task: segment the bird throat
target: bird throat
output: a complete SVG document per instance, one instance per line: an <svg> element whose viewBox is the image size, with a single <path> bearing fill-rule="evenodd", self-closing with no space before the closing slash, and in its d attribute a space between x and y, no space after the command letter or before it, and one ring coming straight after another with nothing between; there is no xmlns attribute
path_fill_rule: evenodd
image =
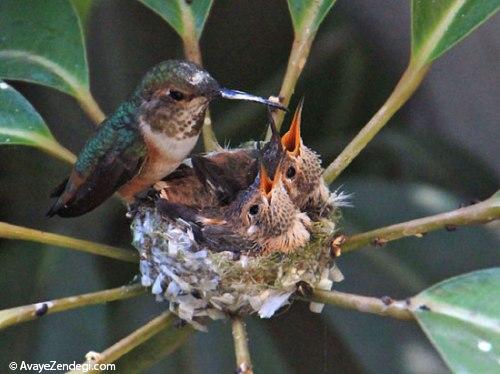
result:
<svg viewBox="0 0 500 374"><path fill-rule="evenodd" d="M161 106L153 110L147 111L143 116L143 122L147 123L151 129L152 132L158 133L162 133L171 138L178 140L195 137L199 134L203 125L206 110L206 106L197 106L196 108L184 107Z"/></svg>

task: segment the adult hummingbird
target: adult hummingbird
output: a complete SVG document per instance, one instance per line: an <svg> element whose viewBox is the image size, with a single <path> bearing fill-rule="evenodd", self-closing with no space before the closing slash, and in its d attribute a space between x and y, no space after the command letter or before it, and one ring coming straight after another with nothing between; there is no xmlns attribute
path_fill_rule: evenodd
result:
<svg viewBox="0 0 500 374"><path fill-rule="evenodd" d="M191 225L196 241L214 251L229 251L237 253L261 254L275 252L292 252L305 245L310 237L309 231L310 219L306 214L299 211L290 199L284 187L280 170L276 172L273 179L270 178L262 162L259 172L253 183L246 189L240 191L232 203L225 207L216 207L204 209L197 209L187 206L170 202L161 195L156 204L159 212L164 216L171 219L181 219Z"/></svg>
<svg viewBox="0 0 500 374"><path fill-rule="evenodd" d="M146 74L129 100L121 104L114 113L101 124L95 133L85 144L69 177L51 194L58 199L49 211L48 216L58 215L62 217L78 216L90 211L102 203L117 190L128 203L134 200L135 195L175 170L193 148L199 136L209 102L217 97L258 102L275 108L286 109L277 103L239 91L224 88L204 70L194 63L176 60L167 60L154 67Z"/></svg>

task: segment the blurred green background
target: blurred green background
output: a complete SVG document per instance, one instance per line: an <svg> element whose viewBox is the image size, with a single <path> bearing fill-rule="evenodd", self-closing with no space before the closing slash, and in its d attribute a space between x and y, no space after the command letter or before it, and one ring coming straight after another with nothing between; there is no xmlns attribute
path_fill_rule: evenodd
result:
<svg viewBox="0 0 500 374"><path fill-rule="evenodd" d="M494 194L500 184L500 166L498 150L500 110L499 39L500 25L496 16L437 62L416 94L333 186L353 194L354 208L346 209L343 231L352 233L448 210ZM335 157L386 99L406 66L409 50L409 3L395 0L339 1L321 27L296 92L292 108L302 94L306 96L303 118L304 142L322 154L325 165ZM288 312L268 321L249 320L250 345L256 372L271 373L352 373L436 373L449 371L415 324L329 307L320 315L310 313L305 304L295 303ZM338 263L347 279L337 289L367 295L405 298L449 276L500 264L498 230L491 226L482 228L461 228L454 232L436 232L419 239L404 239L377 250L366 249L340 258ZM262 95L278 93L293 36L286 1L216 0L201 41L205 66L223 85ZM132 0L95 0L85 23L92 92L107 114L131 93L144 72L163 59L182 58L182 47L175 32L153 12ZM32 148L4 147L0 149L0 220L120 246L129 246L130 234L123 207L114 199L90 214L75 219L45 218L51 189L68 174L68 166ZM11 361L48 362L79 362L89 350L101 351L166 308L148 295L136 299L56 314L0 332L0 371ZM0 309L118 286L131 281L138 270L133 265L37 244L1 240ZM198 333L173 355L150 368L148 372L216 373L234 371L232 342L229 323L213 323L208 334ZM58 141L77 153L91 133L92 125L72 98L50 89L16 82L12 85L28 98L45 119ZM220 140L233 145L265 134L266 111L260 106L222 102L212 104L215 130Z"/></svg>

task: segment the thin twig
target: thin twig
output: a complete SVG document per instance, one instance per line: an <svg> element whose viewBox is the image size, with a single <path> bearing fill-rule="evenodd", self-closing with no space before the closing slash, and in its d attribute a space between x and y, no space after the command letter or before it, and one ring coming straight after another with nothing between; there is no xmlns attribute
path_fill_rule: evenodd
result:
<svg viewBox="0 0 500 374"><path fill-rule="evenodd" d="M299 30L295 30L294 39L289 58L287 67L279 95L280 101L286 106L288 106L298 80L308 59L311 47L316 35L318 28L316 24L317 17L321 7L321 1L313 1L309 7L308 14L304 17ZM280 129L285 115L285 111L273 111L273 116L278 130ZM268 132L268 138L270 138L270 129Z"/></svg>
<svg viewBox="0 0 500 374"><path fill-rule="evenodd" d="M136 251L128 250L107 245L56 234L10 224L4 222L0 222L0 238L29 241L47 244L80 251L124 261L136 263L140 260Z"/></svg>
<svg viewBox="0 0 500 374"><path fill-rule="evenodd" d="M104 351L100 353L90 352L87 356L87 360L85 364L96 367L96 365L112 363L130 351L148 340L158 333L171 325L175 318L175 316L169 312L165 312L160 315L139 328ZM98 372L98 370L93 370L91 369L85 373L89 373ZM81 371L72 371L69 373L77 373Z"/></svg>
<svg viewBox="0 0 500 374"><path fill-rule="evenodd" d="M168 329L163 331L137 347L125 355L116 362L116 366L117 372L138 373L146 372L148 368L172 353L185 344L188 339L196 330L189 325L178 328Z"/></svg>
<svg viewBox="0 0 500 374"><path fill-rule="evenodd" d="M146 289L140 285L134 284L97 292L84 294L28 305L2 310L0 312L0 329L27 321L33 320L44 315L83 307L98 304L135 297L145 292Z"/></svg>
<svg viewBox="0 0 500 374"><path fill-rule="evenodd" d="M203 65L201 52L199 44L199 39L196 30L194 17L191 10L191 5L190 5L183 1L179 1L179 5L181 10L181 14L183 25L183 32L181 36L182 37L184 52L186 59L196 63L201 66ZM213 130L212 123L209 111L207 110L202 130L202 134L205 151L213 151L221 148L217 140Z"/></svg>
<svg viewBox="0 0 500 374"><path fill-rule="evenodd" d="M234 316L232 319L232 332L235 350L236 361L237 367L236 372L243 374L252 374L253 372L249 349L248 344L248 338L246 330L246 325L242 319L242 318L238 316Z"/></svg>
<svg viewBox="0 0 500 374"><path fill-rule="evenodd" d="M343 253L355 250L370 244L383 244L389 241L396 240L404 237L413 236L419 237L423 234L432 231L445 228L452 230L457 226L466 225L481 224L500 219L500 191L485 201L466 207L452 211L389 226L348 237L341 247Z"/></svg>
<svg viewBox="0 0 500 374"><path fill-rule="evenodd" d="M327 184L331 184L387 123L397 110L409 99L419 86L426 74L430 65L419 65L410 63L394 90L384 104L341 153L326 169L323 174L325 180Z"/></svg>
<svg viewBox="0 0 500 374"><path fill-rule="evenodd" d="M320 303L333 305L348 309L353 309L362 312L369 313L406 320L413 320L414 317L410 311L406 302L393 300L388 297L379 298L363 296L336 291L313 290L312 295L306 298L306 300Z"/></svg>

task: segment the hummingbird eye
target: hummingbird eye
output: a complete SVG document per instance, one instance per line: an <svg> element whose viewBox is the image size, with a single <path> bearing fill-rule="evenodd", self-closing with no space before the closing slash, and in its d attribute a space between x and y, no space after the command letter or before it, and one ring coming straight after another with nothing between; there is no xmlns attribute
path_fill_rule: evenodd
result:
<svg viewBox="0 0 500 374"><path fill-rule="evenodd" d="M286 173L286 177L290 179L294 177L296 174L296 169L292 166L291 166L287 169Z"/></svg>
<svg viewBox="0 0 500 374"><path fill-rule="evenodd" d="M249 209L249 214L252 215L256 215L259 211L259 206L257 205L252 205Z"/></svg>
<svg viewBox="0 0 500 374"><path fill-rule="evenodd" d="M180 101L184 99L184 94L182 92L175 90L170 90L169 92L169 96L175 100L178 101Z"/></svg>

